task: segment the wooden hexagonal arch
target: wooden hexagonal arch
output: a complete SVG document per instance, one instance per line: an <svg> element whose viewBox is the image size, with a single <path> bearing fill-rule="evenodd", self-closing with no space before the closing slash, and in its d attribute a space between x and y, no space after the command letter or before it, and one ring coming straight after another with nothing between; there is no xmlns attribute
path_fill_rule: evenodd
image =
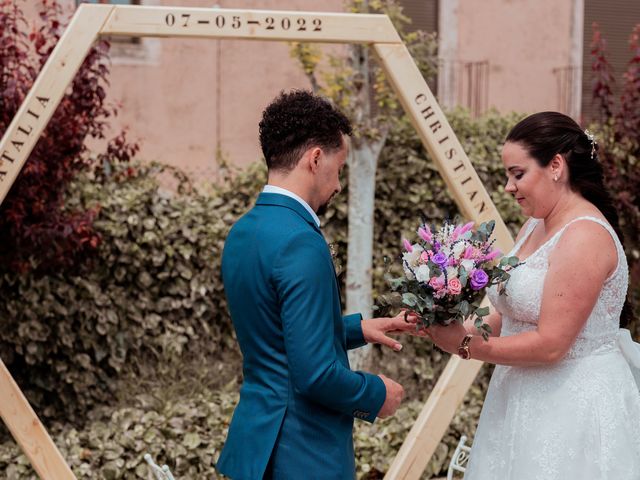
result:
<svg viewBox="0 0 640 480"><path fill-rule="evenodd" d="M384 15L325 13L142 6L90 5L82 4L78 9L0 142L0 204L4 199L95 40L102 35L121 35L137 37L193 37L217 39L229 38L258 40L371 44L402 104L464 217L479 222L495 219L497 245L503 252L512 249L513 240L446 118L388 17ZM477 361L462 361L457 357L451 358L385 478L390 479L416 479L420 476L482 364ZM0 359L0 415L42 479L67 480L75 477L5 366Z"/></svg>

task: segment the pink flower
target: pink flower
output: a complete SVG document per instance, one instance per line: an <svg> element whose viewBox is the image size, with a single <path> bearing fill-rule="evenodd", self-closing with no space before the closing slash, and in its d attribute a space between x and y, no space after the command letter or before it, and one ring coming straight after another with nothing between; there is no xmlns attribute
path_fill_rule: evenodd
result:
<svg viewBox="0 0 640 480"><path fill-rule="evenodd" d="M431 255L431 252L429 251L423 251L421 255L421 260L425 263L427 263L428 262Z"/></svg>
<svg viewBox="0 0 640 480"><path fill-rule="evenodd" d="M490 261L501 255L501 251L496 249L491 252L484 257L484 261Z"/></svg>
<svg viewBox="0 0 640 480"><path fill-rule="evenodd" d="M462 285L459 279L457 278L453 278L448 281L448 289L449 293L453 295L457 295L461 293L462 289Z"/></svg>
<svg viewBox="0 0 640 480"><path fill-rule="evenodd" d="M444 287L444 278L442 277L432 277L429 282L429 285L433 288L438 292L442 290Z"/></svg>
<svg viewBox="0 0 640 480"><path fill-rule="evenodd" d="M472 259L474 255L474 249L472 246L468 246L465 250L463 257L465 259Z"/></svg>
<svg viewBox="0 0 640 480"><path fill-rule="evenodd" d="M456 258L450 257L447 263L447 266L455 266L457 264L457 260L455 259Z"/></svg>
<svg viewBox="0 0 640 480"><path fill-rule="evenodd" d="M413 253L413 248L411 244L407 239L403 239L403 245L407 252L411 253L412 251Z"/></svg>
<svg viewBox="0 0 640 480"><path fill-rule="evenodd" d="M418 233L419 235L425 242L430 243L432 240L432 235L428 226L426 224L425 226L418 229Z"/></svg>
<svg viewBox="0 0 640 480"><path fill-rule="evenodd" d="M474 225L474 222L469 222L463 226L460 230L459 234L461 235L472 229Z"/></svg>

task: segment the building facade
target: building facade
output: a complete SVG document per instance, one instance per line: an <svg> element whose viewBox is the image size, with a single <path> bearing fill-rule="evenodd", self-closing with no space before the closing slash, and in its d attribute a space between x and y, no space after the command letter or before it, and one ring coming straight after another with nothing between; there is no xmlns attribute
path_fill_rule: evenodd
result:
<svg viewBox="0 0 640 480"><path fill-rule="evenodd" d="M503 112L511 111L530 112L545 110L559 110L585 122L592 117L589 54L592 22L598 21L608 44L614 69L620 76L630 58L627 43L633 25L640 22L640 1L632 0L400 0L405 12L413 21L412 27L437 32L439 40L439 71L436 94L444 109L462 105L478 116L491 107ZM177 165L197 180L217 181L222 160L239 167L260 159L257 127L263 107L282 90L310 87L309 81L291 55L288 43L262 41L159 38L112 39L109 100L119 105L119 115L114 122L114 132L127 127L131 139L138 140L141 146L140 158ZM336 12L346 11L343 0L160 0L91 0L100 3L184 6L194 7ZM37 0L15 0L24 4L30 19L35 20ZM60 0L70 16L80 0ZM343 46L322 46L325 52L341 53Z"/></svg>

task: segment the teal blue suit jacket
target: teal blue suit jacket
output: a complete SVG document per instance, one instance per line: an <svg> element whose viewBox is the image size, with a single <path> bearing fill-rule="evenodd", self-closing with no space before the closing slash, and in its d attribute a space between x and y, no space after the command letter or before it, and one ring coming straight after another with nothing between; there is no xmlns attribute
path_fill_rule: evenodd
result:
<svg viewBox="0 0 640 480"><path fill-rule="evenodd" d="M217 464L218 471L236 480L258 480L266 476L278 479L354 479L355 467L352 433L354 417L373 422L386 398L386 390L380 378L367 373L351 371L346 350L364 345L360 314L342 317L339 289L327 243L307 210L296 200L280 194L262 193L253 208L234 225L225 243L222 262L222 275L229 308L243 357L244 380L225 444Z"/></svg>

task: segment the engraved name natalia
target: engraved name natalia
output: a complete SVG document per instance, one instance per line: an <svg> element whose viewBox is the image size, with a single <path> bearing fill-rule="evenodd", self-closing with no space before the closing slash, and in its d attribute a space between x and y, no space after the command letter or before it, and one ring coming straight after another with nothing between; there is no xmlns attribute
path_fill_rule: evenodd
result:
<svg viewBox="0 0 640 480"><path fill-rule="evenodd" d="M450 136L446 134L446 130L441 131L447 120L440 121L437 117L432 105L428 103L429 98L425 94L421 93L414 98L415 104L419 106L422 118L427 124L432 133L435 135L437 143L443 148L442 152L446 159L454 163L452 169L455 174L455 181L457 181L471 202L475 202L473 205L478 214L482 214L486 209L486 203L479 191L473 176L469 175L467 168L469 167L460 157Z"/></svg>
<svg viewBox="0 0 640 480"><path fill-rule="evenodd" d="M0 182L3 182L8 173L6 167L6 163L14 164L25 145L25 143L31 135L34 129L34 123L38 121L42 115L44 110L49 102L50 97L36 96L36 102L29 108L15 131L7 144L0 154Z"/></svg>

